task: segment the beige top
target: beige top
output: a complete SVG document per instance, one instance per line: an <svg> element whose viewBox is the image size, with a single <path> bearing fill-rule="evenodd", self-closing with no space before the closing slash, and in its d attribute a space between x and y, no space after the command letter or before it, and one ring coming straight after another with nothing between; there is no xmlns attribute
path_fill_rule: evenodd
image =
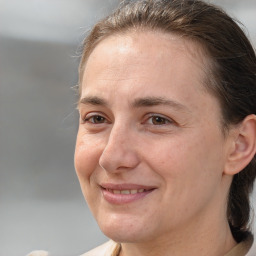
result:
<svg viewBox="0 0 256 256"><path fill-rule="evenodd" d="M80 256L118 256L121 248L121 245L111 240L106 243ZM226 254L223 256L245 256L249 251L253 243L253 237L249 235L248 239L247 239L243 241L238 244L233 248Z"/></svg>

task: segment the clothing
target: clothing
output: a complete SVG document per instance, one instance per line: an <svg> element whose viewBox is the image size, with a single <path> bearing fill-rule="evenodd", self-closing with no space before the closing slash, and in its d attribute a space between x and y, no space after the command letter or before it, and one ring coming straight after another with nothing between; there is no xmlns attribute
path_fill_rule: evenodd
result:
<svg viewBox="0 0 256 256"><path fill-rule="evenodd" d="M38 251L34 251L28 254L27 256L49 256L48 252L47 251L43 251L42 250Z"/></svg>
<svg viewBox="0 0 256 256"><path fill-rule="evenodd" d="M111 240L107 242L82 255L80 256L118 256L121 248L120 244L117 243Z"/></svg>
<svg viewBox="0 0 256 256"><path fill-rule="evenodd" d="M118 256L121 249L121 248L120 244L114 242L114 241L111 240L106 243L80 256ZM253 238L254 237L250 236L245 240L243 241L238 244L233 248L226 254L223 256L245 256L249 251L253 243Z"/></svg>

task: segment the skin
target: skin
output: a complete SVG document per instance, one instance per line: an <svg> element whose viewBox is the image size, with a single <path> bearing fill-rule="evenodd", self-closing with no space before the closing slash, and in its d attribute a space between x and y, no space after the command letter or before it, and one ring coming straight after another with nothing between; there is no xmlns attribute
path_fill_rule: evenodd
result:
<svg viewBox="0 0 256 256"><path fill-rule="evenodd" d="M102 231L110 238L122 244L121 255L171 255L204 255L211 256L223 255L236 245L230 232L226 217L226 199L233 175L227 175L230 153L234 148L234 132L230 132L224 137L221 127L221 112L218 100L206 91L203 84L207 62L198 45L175 36L152 32L135 32L120 35L110 36L99 43L90 55L85 68L82 84L81 100L79 104L80 119L75 156L75 166L84 196ZM104 195L104 184L120 185L120 189L135 186L153 188L147 195L130 202L117 203L109 202Z"/></svg>

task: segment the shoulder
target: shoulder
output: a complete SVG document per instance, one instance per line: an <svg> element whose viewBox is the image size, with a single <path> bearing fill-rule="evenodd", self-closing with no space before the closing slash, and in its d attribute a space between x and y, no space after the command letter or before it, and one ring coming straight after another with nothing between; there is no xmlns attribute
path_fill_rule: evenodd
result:
<svg viewBox="0 0 256 256"><path fill-rule="evenodd" d="M97 247L86 253L81 255L82 256L112 256L117 256L120 248L120 245L115 242L111 240Z"/></svg>
<svg viewBox="0 0 256 256"><path fill-rule="evenodd" d="M233 249L223 256L244 256L248 253L252 246L254 239L252 234L248 233L247 237L242 241L236 245ZM249 253L248 255L249 256Z"/></svg>

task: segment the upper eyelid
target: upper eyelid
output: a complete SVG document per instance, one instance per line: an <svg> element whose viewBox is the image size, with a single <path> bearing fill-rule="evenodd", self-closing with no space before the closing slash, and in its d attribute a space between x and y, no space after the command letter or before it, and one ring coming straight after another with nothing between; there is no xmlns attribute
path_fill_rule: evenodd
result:
<svg viewBox="0 0 256 256"><path fill-rule="evenodd" d="M100 111L90 111L90 112L83 114L84 113L80 112L81 117L84 116L84 118L89 117L97 116L101 116L105 118L108 118L105 116L107 115Z"/></svg>
<svg viewBox="0 0 256 256"><path fill-rule="evenodd" d="M94 116L101 116L107 120L108 121L110 121L108 115L100 111L91 111L87 113L83 114L81 110L80 115L82 120L88 119ZM142 122L144 122L149 119L153 117L160 117L164 119L165 119L171 123L176 123L174 119L163 114L152 112L145 114Z"/></svg>
<svg viewBox="0 0 256 256"><path fill-rule="evenodd" d="M94 111L90 112L84 115L85 116L81 115L81 119L83 123L90 123L94 124L94 123L89 121L89 119L90 119L96 116L99 116L105 119L103 123L109 123L111 122L109 118L107 117L109 116L107 116L101 112L96 112L98 111L92 112ZM102 123L97 123L100 124Z"/></svg>
<svg viewBox="0 0 256 256"><path fill-rule="evenodd" d="M155 113L150 113L145 116L149 118L146 119L148 119L152 117L160 117L167 120L171 122L176 122L171 118L166 116L166 115Z"/></svg>
<svg viewBox="0 0 256 256"><path fill-rule="evenodd" d="M101 117L107 120L107 118L101 115L95 114L93 115L85 116L84 120L86 120L90 119L94 117Z"/></svg>

